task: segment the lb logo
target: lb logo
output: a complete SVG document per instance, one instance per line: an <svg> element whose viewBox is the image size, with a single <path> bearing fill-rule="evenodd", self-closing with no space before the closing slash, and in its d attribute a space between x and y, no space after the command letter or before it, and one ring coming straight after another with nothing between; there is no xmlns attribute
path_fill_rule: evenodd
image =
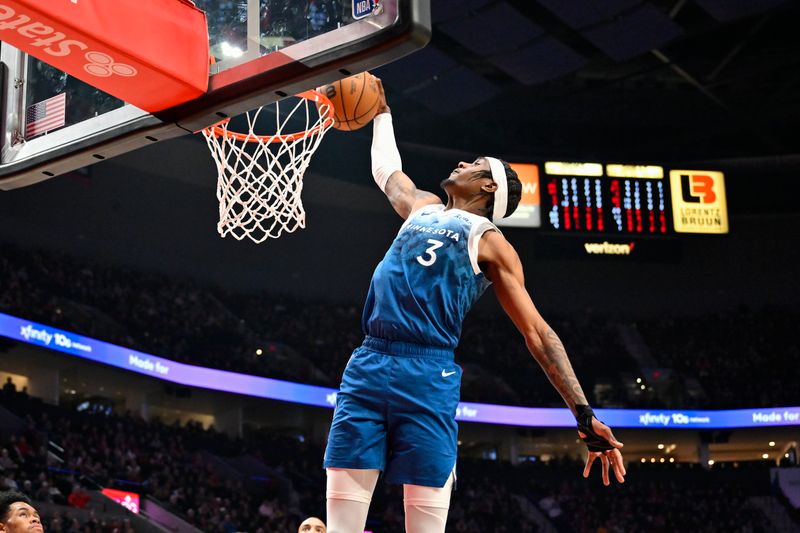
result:
<svg viewBox="0 0 800 533"><path fill-rule="evenodd" d="M115 62L112 57L104 53L95 51L91 51L85 54L85 59L90 62L84 66L84 70L91 75L99 77L108 77L115 75L126 77L131 77L138 74L137 69L129 65Z"/></svg>
<svg viewBox="0 0 800 533"><path fill-rule="evenodd" d="M694 233L721 234L728 233L728 223L727 206L723 173L717 171L691 170L670 170L670 183L672 191L673 222L676 232L683 233Z"/></svg>
<svg viewBox="0 0 800 533"><path fill-rule="evenodd" d="M713 177L705 174L680 174L681 186L681 192L683 201L689 203L699 203L712 204L716 202L716 194L714 190L714 186L715 182Z"/></svg>

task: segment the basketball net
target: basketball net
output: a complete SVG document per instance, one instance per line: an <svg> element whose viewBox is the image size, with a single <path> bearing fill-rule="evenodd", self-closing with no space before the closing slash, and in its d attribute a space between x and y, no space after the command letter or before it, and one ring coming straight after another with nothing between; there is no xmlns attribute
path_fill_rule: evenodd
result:
<svg viewBox="0 0 800 533"><path fill-rule="evenodd" d="M301 198L304 174L324 135L333 124L331 103L325 96L315 91L308 91L297 95L297 103L275 102L276 130L272 136L257 135L253 130L264 107L247 113L248 133L238 133L229 130L229 119L202 130L218 170L217 195L219 202L219 219L217 229L221 237L230 235L239 240L247 238L259 244L270 238L278 238L283 231L290 233L305 226L305 212ZM302 120L304 114L306 129L295 133L282 133L291 118Z"/></svg>

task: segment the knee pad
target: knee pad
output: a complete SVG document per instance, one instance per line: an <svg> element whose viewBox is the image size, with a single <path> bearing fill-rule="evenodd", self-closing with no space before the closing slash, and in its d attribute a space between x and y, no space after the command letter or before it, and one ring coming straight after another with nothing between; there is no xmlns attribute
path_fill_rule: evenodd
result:
<svg viewBox="0 0 800 533"><path fill-rule="evenodd" d="M404 506L428 507L443 509L449 509L451 493L455 475L451 473L443 488L422 486L416 485L404 485Z"/></svg>
<svg viewBox="0 0 800 533"><path fill-rule="evenodd" d="M354 501L369 504L377 481L380 470L374 469L349 469L327 468L327 486L326 495L327 499L334 499Z"/></svg>

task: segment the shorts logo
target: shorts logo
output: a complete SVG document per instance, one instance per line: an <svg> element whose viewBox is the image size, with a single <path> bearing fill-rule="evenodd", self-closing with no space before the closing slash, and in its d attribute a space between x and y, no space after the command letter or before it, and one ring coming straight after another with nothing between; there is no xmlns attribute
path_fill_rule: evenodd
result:
<svg viewBox="0 0 800 533"><path fill-rule="evenodd" d="M84 66L85 71L92 75L99 77L109 77L116 74L125 77L131 77L137 75L137 69L129 65L122 63L116 63L111 56L101 52L91 51L84 56L90 62Z"/></svg>
<svg viewBox="0 0 800 533"><path fill-rule="evenodd" d="M441 375L441 376L445 378L450 376L456 373L456 371L446 372L443 368Z"/></svg>

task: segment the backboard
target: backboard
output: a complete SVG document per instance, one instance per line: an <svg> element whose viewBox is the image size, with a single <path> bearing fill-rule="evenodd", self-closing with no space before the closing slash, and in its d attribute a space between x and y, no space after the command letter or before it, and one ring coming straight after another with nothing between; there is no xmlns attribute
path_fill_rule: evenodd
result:
<svg viewBox="0 0 800 533"><path fill-rule="evenodd" d="M349 75L383 65L424 46L430 38L430 0L195 0L196 6L206 12L212 61L206 95L153 115L117 99L5 43L0 43L2 102L3 106L0 163L0 189L7 190L29 185L156 142L195 132L224 119Z"/></svg>

